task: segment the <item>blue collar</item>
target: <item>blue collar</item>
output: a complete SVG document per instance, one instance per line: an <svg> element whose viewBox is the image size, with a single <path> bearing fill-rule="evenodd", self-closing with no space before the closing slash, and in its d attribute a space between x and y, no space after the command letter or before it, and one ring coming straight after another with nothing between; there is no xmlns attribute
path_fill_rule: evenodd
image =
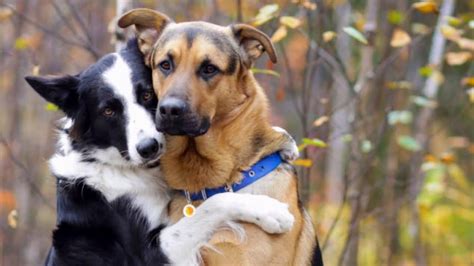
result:
<svg viewBox="0 0 474 266"><path fill-rule="evenodd" d="M283 161L278 153L274 153L262 159L251 167L248 171L242 171L243 178L240 182L215 188L204 189L200 192L194 193L188 193L187 191L183 191L189 202L190 201L195 201L204 200L217 194L232 191L236 192L255 182L268 174L278 167Z"/></svg>

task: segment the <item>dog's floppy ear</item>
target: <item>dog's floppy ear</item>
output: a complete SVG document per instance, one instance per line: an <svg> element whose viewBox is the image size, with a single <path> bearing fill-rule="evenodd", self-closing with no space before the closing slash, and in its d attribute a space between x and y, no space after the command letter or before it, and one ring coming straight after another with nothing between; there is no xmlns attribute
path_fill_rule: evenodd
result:
<svg viewBox="0 0 474 266"><path fill-rule="evenodd" d="M249 25L243 24L236 24L231 26L232 31L239 45L242 47L246 54L247 58L247 66L250 67L255 60L260 57L263 52L267 52L272 62L276 64L277 59L274 47L270 39L266 34L255 28Z"/></svg>
<svg viewBox="0 0 474 266"><path fill-rule="evenodd" d="M78 89L79 80L76 76L64 75L66 76L53 77L55 76L48 77L28 76L24 78L30 86L47 101L52 103L58 106L62 110L69 116L73 116L75 111L78 109L79 102Z"/></svg>
<svg viewBox="0 0 474 266"><path fill-rule="evenodd" d="M145 63L149 66L150 60L149 56L152 50L154 44L166 26L173 21L165 15L159 12L155 11L151 9L143 8L136 8L138 9L133 9L121 16L118 21L118 25L122 28L125 28L131 25L135 25L137 33L138 45L140 50L145 57Z"/></svg>

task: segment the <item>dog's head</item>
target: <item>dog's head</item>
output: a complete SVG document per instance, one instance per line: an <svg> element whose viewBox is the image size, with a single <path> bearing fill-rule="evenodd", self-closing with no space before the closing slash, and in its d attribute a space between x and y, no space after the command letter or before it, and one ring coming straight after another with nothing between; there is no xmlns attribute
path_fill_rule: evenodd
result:
<svg viewBox="0 0 474 266"><path fill-rule="evenodd" d="M119 53L109 54L87 69L79 74L74 76L67 75L58 77L38 77L34 76L26 77L27 81L35 91L48 101L58 106L73 123L66 129L72 149L79 151L88 159L98 160L102 162L117 165L129 164L137 166L142 165L151 165L156 163L163 151L164 145L164 136L156 130L153 119L155 114L158 101L152 87L150 70L145 65L135 42L130 42L126 49Z"/></svg>
<svg viewBox="0 0 474 266"><path fill-rule="evenodd" d="M194 22L176 23L161 13L148 9L135 9L122 16L119 21L119 26L124 27L135 25L137 31L139 47L144 56L146 64L152 68L153 86L160 100L156 117L156 123L159 130L172 135L179 135L198 136L207 132L211 124L220 121L227 121L237 114L240 108L254 93L254 81L249 70L255 60L266 51L273 62L276 62L275 50L268 36L255 28L242 24L233 25L225 27L203 22Z"/></svg>

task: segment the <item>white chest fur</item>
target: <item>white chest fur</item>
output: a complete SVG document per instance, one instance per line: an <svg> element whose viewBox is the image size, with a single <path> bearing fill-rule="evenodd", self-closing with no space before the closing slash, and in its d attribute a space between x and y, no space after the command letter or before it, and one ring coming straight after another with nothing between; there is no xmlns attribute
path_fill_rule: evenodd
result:
<svg viewBox="0 0 474 266"><path fill-rule="evenodd" d="M125 196L131 199L133 205L140 210L147 219L152 228L167 222L167 205L170 199L169 192L164 182L160 177L161 173L158 167L150 169L135 167L124 167L96 162L85 162L81 160L81 154L75 151L69 151L66 155L56 154L49 161L51 170L54 175L72 180L80 178L84 178L86 184L100 191L106 198L110 202L120 197Z"/></svg>

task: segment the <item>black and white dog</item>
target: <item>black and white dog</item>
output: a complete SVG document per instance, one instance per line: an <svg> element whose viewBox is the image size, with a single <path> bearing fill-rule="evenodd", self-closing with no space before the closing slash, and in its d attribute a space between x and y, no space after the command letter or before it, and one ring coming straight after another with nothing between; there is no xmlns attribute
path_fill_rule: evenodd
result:
<svg viewBox="0 0 474 266"><path fill-rule="evenodd" d="M58 150L50 161L50 168L57 180L57 227L53 232L53 243L45 265L161 265L165 264L190 265L199 263L199 249L206 244L215 230L227 226L238 232L238 226L231 221L241 221L255 223L270 233L282 233L292 229L293 217L287 209L287 205L265 196L223 193L210 198L197 208L195 215L170 226L166 207L172 195L160 177L159 158L165 149L164 136L156 131L153 119L157 105L157 99L151 86L151 72L145 66L135 40L131 40L122 52L107 55L78 75L55 77L26 77L27 82L46 100L57 105L67 115L61 122Z"/></svg>

